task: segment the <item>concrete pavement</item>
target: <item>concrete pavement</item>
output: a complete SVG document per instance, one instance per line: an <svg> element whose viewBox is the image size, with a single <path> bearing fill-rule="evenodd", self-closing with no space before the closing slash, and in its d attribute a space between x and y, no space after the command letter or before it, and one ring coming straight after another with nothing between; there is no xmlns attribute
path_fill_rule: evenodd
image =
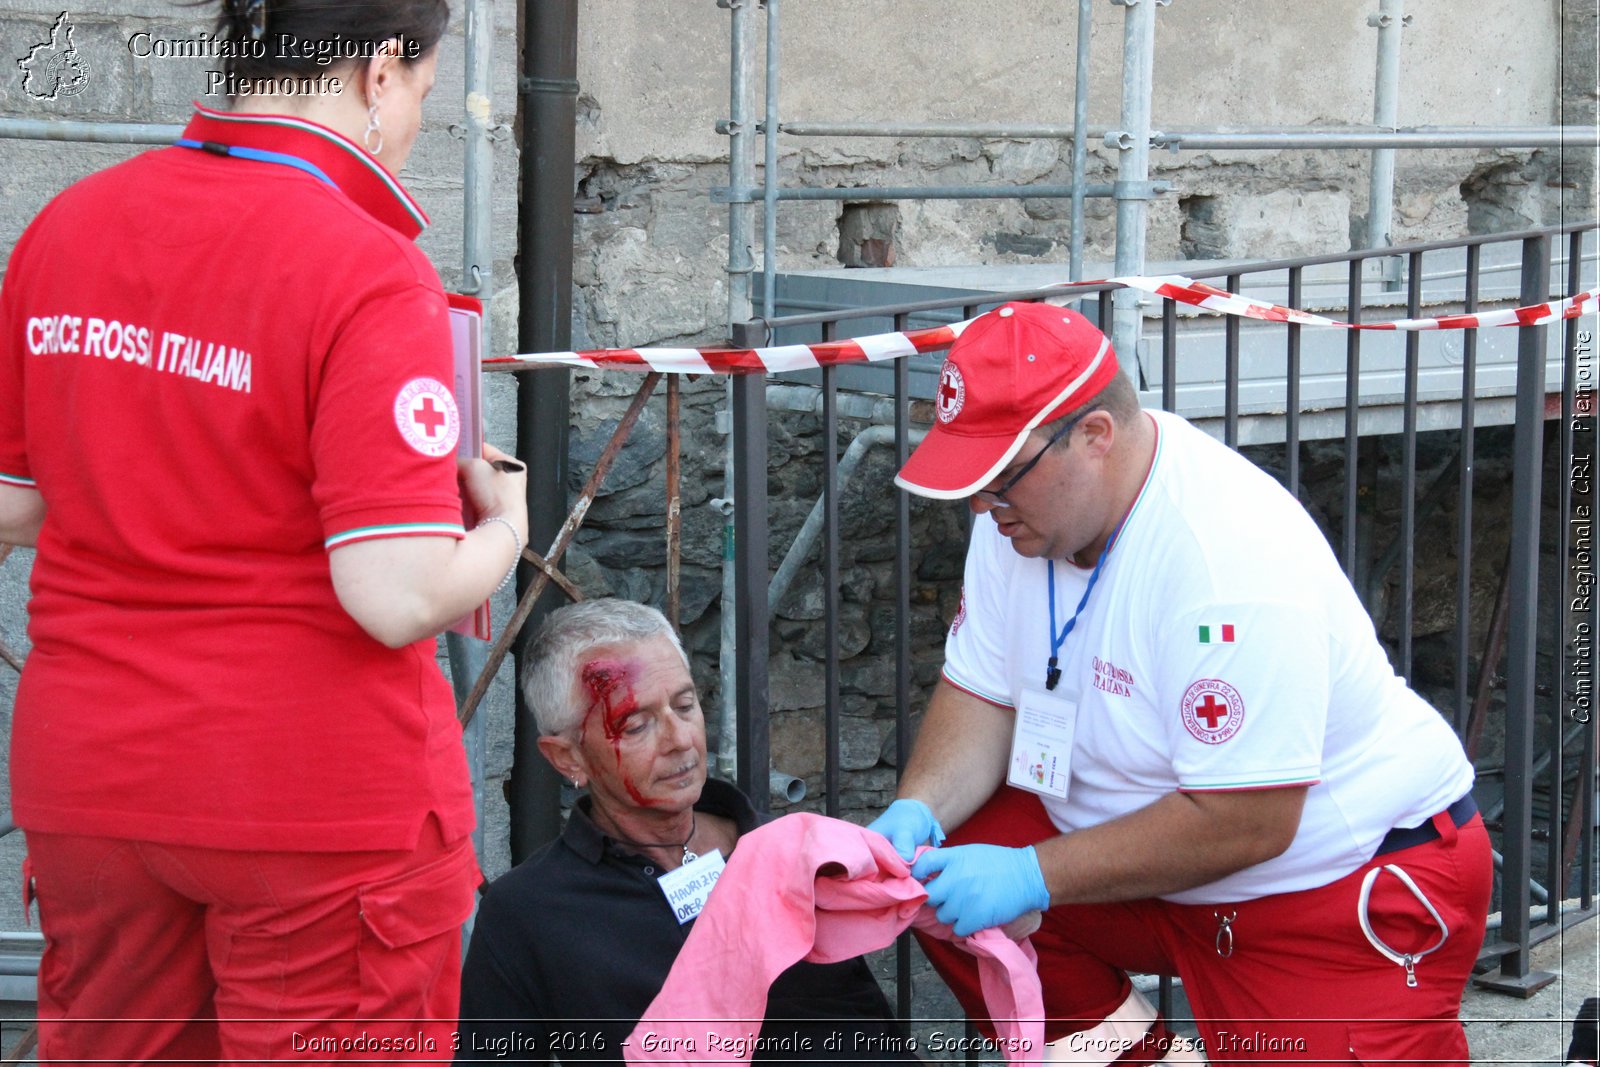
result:
<svg viewBox="0 0 1600 1067"><path fill-rule="evenodd" d="M1531 956L1531 970L1554 973L1557 979L1526 1001L1470 985L1463 1001L1462 1012L1474 1065L1561 1064L1571 1035L1572 1020L1584 999L1600 995L1600 919L1591 917L1536 947Z"/></svg>

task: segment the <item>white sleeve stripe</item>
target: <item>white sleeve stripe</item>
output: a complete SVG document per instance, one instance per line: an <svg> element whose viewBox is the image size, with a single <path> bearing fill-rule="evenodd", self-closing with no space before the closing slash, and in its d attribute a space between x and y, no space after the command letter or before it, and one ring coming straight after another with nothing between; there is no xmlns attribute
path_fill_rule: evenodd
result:
<svg viewBox="0 0 1600 1067"><path fill-rule="evenodd" d="M960 691L990 704L1007 709L1014 710L1014 706L1010 700L1000 697L987 694L982 689L967 682L953 675L947 661L941 673L945 680Z"/></svg>
<svg viewBox="0 0 1600 1067"><path fill-rule="evenodd" d="M1179 780L1179 791L1218 791L1260 789L1315 784L1321 780L1320 768L1304 768L1275 774L1249 773L1200 781Z"/></svg>

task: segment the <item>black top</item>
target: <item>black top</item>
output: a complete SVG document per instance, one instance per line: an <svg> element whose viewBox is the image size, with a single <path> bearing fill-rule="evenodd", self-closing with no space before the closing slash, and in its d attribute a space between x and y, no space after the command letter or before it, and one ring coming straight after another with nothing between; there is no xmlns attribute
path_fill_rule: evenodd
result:
<svg viewBox="0 0 1600 1067"><path fill-rule="evenodd" d="M461 1023L457 1062L533 1062L593 1060L621 1061L628 1049L622 1044L659 991L693 924L679 924L656 880L664 870L605 835L593 823L585 796L573 810L561 837L491 884L481 901L462 974ZM768 1016L760 1028L755 1060L915 1060L908 1037L861 958L835 964L797 963L778 977L769 991ZM758 817L747 798L730 784L708 779L695 810L733 819L741 835L758 825Z"/></svg>

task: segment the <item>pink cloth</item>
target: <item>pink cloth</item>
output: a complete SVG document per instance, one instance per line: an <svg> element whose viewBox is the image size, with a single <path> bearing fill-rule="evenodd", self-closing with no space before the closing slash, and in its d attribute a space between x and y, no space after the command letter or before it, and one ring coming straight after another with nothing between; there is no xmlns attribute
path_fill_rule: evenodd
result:
<svg viewBox="0 0 1600 1067"><path fill-rule="evenodd" d="M628 1063L750 1062L748 1043L723 1042L721 1048L707 1049L706 1031L749 1033L764 1018L769 986L779 974L798 961L833 963L888 946L908 925L952 941L977 957L982 991L1008 1063L1038 1062L1043 1049L1043 1000L1034 951L1028 941L1015 942L994 928L960 939L925 906L926 892L884 837L851 823L808 813L788 815L742 836L660 991L633 1032L625 1053ZM641 1038L652 1031L654 1051L641 1052Z"/></svg>

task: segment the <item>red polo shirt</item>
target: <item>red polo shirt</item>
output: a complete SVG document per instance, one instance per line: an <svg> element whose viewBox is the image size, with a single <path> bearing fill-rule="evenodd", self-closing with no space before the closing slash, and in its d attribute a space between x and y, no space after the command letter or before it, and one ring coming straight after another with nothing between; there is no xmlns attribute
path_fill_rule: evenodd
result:
<svg viewBox="0 0 1600 1067"><path fill-rule="evenodd" d="M11 753L14 817L27 830L131 837L227 848L337 850L412 847L427 813L438 813L449 839L471 829L473 808L451 693L437 666L432 639L393 651L368 636L336 602L326 552L356 539L417 534L463 536L454 461L455 419L447 309L436 273L412 242L428 220L398 182L358 146L328 129L298 119L201 111L185 131L191 140L291 155L319 170L180 147L152 151L76 183L48 205L17 243L0 294L0 481L37 487L48 506L32 574L29 656L16 701Z"/></svg>

